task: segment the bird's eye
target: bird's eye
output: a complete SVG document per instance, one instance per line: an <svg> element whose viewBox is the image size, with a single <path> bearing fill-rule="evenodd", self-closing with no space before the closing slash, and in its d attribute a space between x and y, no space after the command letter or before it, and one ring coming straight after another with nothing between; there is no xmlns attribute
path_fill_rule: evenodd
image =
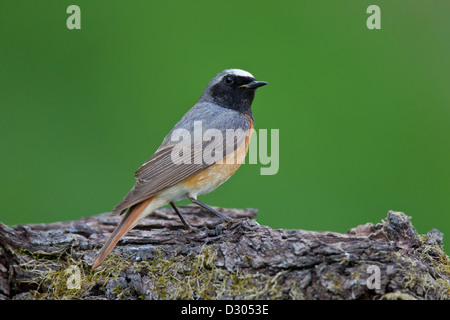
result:
<svg viewBox="0 0 450 320"><path fill-rule="evenodd" d="M234 81L232 77L230 76L226 76L224 80L224 82L226 85L230 85L233 84Z"/></svg>

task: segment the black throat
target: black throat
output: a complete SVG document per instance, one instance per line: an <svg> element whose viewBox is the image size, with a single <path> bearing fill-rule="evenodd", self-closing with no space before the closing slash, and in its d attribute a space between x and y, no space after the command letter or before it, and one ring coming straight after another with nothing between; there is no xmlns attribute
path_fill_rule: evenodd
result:
<svg viewBox="0 0 450 320"><path fill-rule="evenodd" d="M212 101L222 107L234 110L249 115L253 119L253 115L251 110L251 106L255 95L255 89L246 89L242 88L238 90L228 90L221 85L216 83L211 89L210 96L212 99Z"/></svg>

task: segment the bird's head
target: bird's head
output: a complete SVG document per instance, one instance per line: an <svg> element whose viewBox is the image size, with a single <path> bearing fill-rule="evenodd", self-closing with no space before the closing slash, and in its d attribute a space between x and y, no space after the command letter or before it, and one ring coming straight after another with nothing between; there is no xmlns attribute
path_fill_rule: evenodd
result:
<svg viewBox="0 0 450 320"><path fill-rule="evenodd" d="M267 84L267 82L261 81L257 81L253 75L246 71L239 69L227 69L216 75L210 82L204 91L199 101L206 101L215 103L223 107L239 111L245 113L251 113L251 106L255 93L256 89Z"/></svg>

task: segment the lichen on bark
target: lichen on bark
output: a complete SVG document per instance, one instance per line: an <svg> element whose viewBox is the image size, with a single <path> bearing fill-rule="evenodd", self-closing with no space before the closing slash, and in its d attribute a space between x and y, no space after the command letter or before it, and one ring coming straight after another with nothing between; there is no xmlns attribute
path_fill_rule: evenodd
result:
<svg viewBox="0 0 450 320"><path fill-rule="evenodd" d="M222 222L199 208L192 206L180 207L194 226L208 226L207 230L190 234L180 234L182 224L170 209L162 209L145 219L122 240L102 266L93 272L90 267L97 251L121 218L110 213L71 221L48 224L9 226L0 224L0 299L450 299L450 262L442 247L442 233L434 229L420 236L412 225L409 217L400 212L389 211L386 218L376 224L368 223L351 229L345 234L332 232L276 229L259 225L254 219L241 222L225 228L215 228ZM240 210L218 208L234 218L255 218L257 211L253 209ZM77 286L70 286L75 277L79 281Z"/></svg>

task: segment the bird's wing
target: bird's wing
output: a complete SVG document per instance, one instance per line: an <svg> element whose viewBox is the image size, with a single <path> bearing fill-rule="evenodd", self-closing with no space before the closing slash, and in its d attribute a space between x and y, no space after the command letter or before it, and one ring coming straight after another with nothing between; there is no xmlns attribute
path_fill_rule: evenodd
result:
<svg viewBox="0 0 450 320"><path fill-rule="evenodd" d="M199 142L201 143L195 146L192 142L181 144L174 143L168 138L175 129L183 128L182 124L183 119L177 124L154 155L149 159L136 171L135 176L137 180L134 186L119 204L114 207L113 213L123 212L124 210L145 200L163 190L170 187L199 172L213 164L209 161L205 161L203 154L212 150L220 150L224 157L233 152L243 143L250 127L250 120L241 114L233 111L233 113L227 112L219 114L213 121L206 121L209 125L202 127L203 131L213 128L224 134L222 140L211 137L211 141ZM240 128L245 134L234 139L228 139L225 134L226 129L236 129ZM225 129L226 126L230 127Z"/></svg>

